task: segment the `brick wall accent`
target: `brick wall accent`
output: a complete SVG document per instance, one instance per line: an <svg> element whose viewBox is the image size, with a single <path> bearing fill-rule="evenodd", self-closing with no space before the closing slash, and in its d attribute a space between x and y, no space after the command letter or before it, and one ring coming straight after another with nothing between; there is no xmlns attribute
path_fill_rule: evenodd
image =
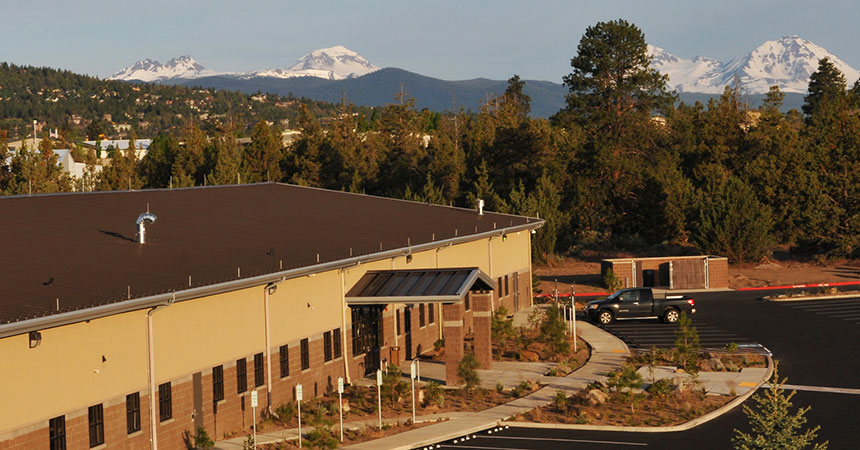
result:
<svg viewBox="0 0 860 450"><path fill-rule="evenodd" d="M463 325L464 307L463 303L457 303L455 304L444 304L442 317L443 321L443 334L445 341L445 355L446 377L445 381L447 385L459 385L460 381L457 372L457 368L464 354L463 341Z"/></svg>
<svg viewBox="0 0 860 450"><path fill-rule="evenodd" d="M472 303L474 327L474 346L475 356L479 364L480 369L488 370L491 368L492 356L491 327L491 292L483 294L472 294Z"/></svg>
<svg viewBox="0 0 860 450"><path fill-rule="evenodd" d="M527 308L532 306L532 285L531 274L528 270L517 274L519 281L519 309Z"/></svg>
<svg viewBox="0 0 860 450"><path fill-rule="evenodd" d="M712 258L714 257L708 259L709 269L709 276L710 282L709 286L711 289L718 288L728 288L728 280L729 276L728 271L728 263L726 258Z"/></svg>

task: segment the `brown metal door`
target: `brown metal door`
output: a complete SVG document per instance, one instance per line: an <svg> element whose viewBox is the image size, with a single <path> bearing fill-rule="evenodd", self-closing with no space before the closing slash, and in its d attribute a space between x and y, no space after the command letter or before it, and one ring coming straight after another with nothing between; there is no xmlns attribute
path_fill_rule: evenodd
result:
<svg viewBox="0 0 860 450"><path fill-rule="evenodd" d="M193 393L193 406L194 408L192 414L195 430L203 427L203 405L202 382L202 372L197 372L192 375Z"/></svg>
<svg viewBox="0 0 860 450"><path fill-rule="evenodd" d="M704 263L702 259L680 259L673 262L672 268L673 284L674 289L697 289L705 287L705 276Z"/></svg>

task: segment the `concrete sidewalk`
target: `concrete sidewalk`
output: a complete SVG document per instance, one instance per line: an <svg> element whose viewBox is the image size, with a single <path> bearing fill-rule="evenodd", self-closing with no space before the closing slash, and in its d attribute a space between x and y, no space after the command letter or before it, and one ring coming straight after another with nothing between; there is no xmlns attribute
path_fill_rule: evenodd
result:
<svg viewBox="0 0 860 450"><path fill-rule="evenodd" d="M588 323L580 322L578 326L578 336L590 344L592 350L591 357L585 366L565 377L543 377L539 380L548 384L543 388L527 396L487 410L466 415L443 422L383 438L346 447L353 449L407 449L424 446L496 426L498 422L550 403L557 390L574 391L583 388L591 382L604 379L606 374L621 366L629 354L629 350L621 340ZM501 367L499 362L493 362L494 367ZM422 376L425 369L422 364ZM492 372L500 370L496 368Z"/></svg>

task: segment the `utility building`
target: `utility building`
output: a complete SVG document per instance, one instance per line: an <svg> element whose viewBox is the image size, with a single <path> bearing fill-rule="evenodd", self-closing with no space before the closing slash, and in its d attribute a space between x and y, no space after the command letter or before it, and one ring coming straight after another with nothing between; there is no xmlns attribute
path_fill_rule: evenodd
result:
<svg viewBox="0 0 860 450"><path fill-rule="evenodd" d="M203 426L215 440L229 433L246 433L265 411L295 398L295 385L302 384L305 398L335 389L338 376L349 382L373 372L384 363L398 363L426 351L444 334L450 359L462 357L462 335L474 330L476 354L483 365L488 365L490 313L503 304L510 312L531 305L530 234L544 223L538 219L279 184L182 189L0 197L0 401L0 449L71 449L101 447L181 449L183 433ZM261 402L252 418L250 392L257 390Z"/></svg>

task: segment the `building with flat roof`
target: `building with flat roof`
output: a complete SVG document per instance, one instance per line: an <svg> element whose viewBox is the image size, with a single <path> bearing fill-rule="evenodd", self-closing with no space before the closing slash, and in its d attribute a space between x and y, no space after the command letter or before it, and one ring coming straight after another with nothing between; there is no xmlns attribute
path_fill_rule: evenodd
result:
<svg viewBox="0 0 860 450"><path fill-rule="evenodd" d="M512 311L531 305L531 233L544 223L539 219L280 184L263 184L180 189L0 197L0 236L4 236L0 262L0 352L5 357L0 376L0 448L90 448L104 445L128 448L184 448L181 433L203 427L216 439L230 433L247 433L265 411L295 398L295 387L301 383L305 398L329 392L342 376L348 384L388 363L397 363L433 348L433 343L445 335L446 351L474 326L476 330L476 352L489 353L478 337L488 334L489 312L501 305ZM261 394L257 417L251 417L250 391Z"/></svg>

